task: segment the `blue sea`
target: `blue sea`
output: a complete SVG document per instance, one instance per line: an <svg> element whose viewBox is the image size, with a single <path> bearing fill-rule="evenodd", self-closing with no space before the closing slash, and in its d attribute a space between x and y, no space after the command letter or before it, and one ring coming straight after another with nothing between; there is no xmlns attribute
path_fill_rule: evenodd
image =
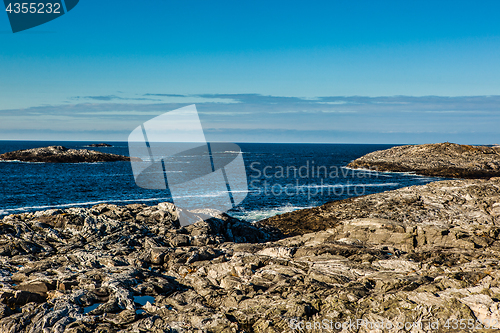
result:
<svg viewBox="0 0 500 333"><path fill-rule="evenodd" d="M389 148L394 145L362 144L294 144L240 143L247 174L248 190L246 199L234 209L228 212L232 216L253 222L275 215L294 210L318 206L331 201L396 189L407 186L424 184L443 179L432 177L425 177L407 173L374 172L365 170L352 170L344 168L349 162L370 152ZM79 207L87 207L102 203L111 203L121 205L133 203L143 203L151 205L167 201L173 202L168 190L149 190L138 187L135 183L130 162L56 164L13 162L0 162L0 216L10 214L56 208ZM90 148L85 147L93 142L0 141L0 154L11 151L54 145L61 145L69 148L80 149L84 148L129 156L127 142L107 142L114 147ZM198 192L187 194L206 202L209 207L210 202L215 199L213 193L204 193L201 188ZM228 194L220 192L220 197Z"/></svg>

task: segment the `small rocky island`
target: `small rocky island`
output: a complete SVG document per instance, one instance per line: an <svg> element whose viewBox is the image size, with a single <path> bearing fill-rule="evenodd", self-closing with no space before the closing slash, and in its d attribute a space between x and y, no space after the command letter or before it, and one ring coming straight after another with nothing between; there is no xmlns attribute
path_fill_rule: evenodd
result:
<svg viewBox="0 0 500 333"><path fill-rule="evenodd" d="M169 203L148 206L140 204L121 206L103 204L92 207L42 211L5 216L0 222L0 332L117 332L252 332L256 333L287 332L340 332L334 328L326 330L296 330L312 322L336 325L363 320L368 324L347 332L373 332L368 323L390 322L394 325L420 323L424 329L411 330L417 332L444 332L447 318L471 321L476 325L500 322L500 177L487 180L447 180L330 203L318 207L285 214L252 225L216 212L207 221L201 221L197 212L185 212ZM179 224L180 214L188 214L196 222L183 228ZM409 332L403 328L376 332ZM431 322L440 329L428 329Z"/></svg>
<svg viewBox="0 0 500 333"><path fill-rule="evenodd" d="M99 143L97 144L91 144L87 146L89 147L113 147L112 145L105 143Z"/></svg>
<svg viewBox="0 0 500 333"><path fill-rule="evenodd" d="M130 158L126 156L104 153L92 150L84 149L71 149L61 146L48 146L50 147L36 148L5 153L0 155L0 161L42 162L49 163L58 163L105 162L128 161L132 160L135 161L142 161L138 158L134 157Z"/></svg>
<svg viewBox="0 0 500 333"><path fill-rule="evenodd" d="M500 146L486 147L488 146L479 146L463 145L446 142L446 143L415 145L398 146L385 150L372 152L355 160L347 166L354 169L361 168L371 169L381 171L406 172L414 172L421 175L454 178L468 178L472 179L496 177L500 176Z"/></svg>

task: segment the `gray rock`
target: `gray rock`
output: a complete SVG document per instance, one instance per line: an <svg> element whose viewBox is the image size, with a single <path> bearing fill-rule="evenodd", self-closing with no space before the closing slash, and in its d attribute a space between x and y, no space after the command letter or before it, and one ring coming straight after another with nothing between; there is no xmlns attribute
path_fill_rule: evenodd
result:
<svg viewBox="0 0 500 333"><path fill-rule="evenodd" d="M48 146L50 147L36 148L5 153L0 155L0 160L4 160L30 162L61 163L99 162L131 161L141 161L141 159L134 157L130 157L113 154L104 153L93 150L81 149L80 150L74 149L69 149L62 146Z"/></svg>
<svg viewBox="0 0 500 333"><path fill-rule="evenodd" d="M422 175L452 178L487 178L500 176L500 147L496 147L461 145L447 142L446 143L415 145L398 146L385 150L372 152L355 160L348 164L348 167L357 169L360 168L382 171L405 172L414 172Z"/></svg>
<svg viewBox="0 0 500 333"><path fill-rule="evenodd" d="M167 203L151 207L144 205L99 205L88 209L73 208L45 213L29 213L6 216L1 221L0 243L4 252L0 257L0 332L296 332L289 326L292 320L342 322L353 320L405 322L439 320L442 328L447 318L500 320L500 271L498 263L500 252L500 177L487 180L452 180L417 186L331 203L315 208L285 214L253 225L213 211L213 218L181 228L177 220L182 211ZM361 327L357 332L370 332L369 327ZM196 217L208 212L188 212Z"/></svg>

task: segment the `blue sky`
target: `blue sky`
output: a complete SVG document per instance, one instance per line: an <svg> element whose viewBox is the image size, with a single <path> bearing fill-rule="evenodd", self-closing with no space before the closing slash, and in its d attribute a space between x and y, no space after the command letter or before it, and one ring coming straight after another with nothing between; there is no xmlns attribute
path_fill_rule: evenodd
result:
<svg viewBox="0 0 500 333"><path fill-rule="evenodd" d="M391 143L416 143L446 141L465 143L499 143L500 106L500 26L498 22L499 2L429 1L177 1L171 0L113 1L82 0L74 10L56 20L28 31L12 34L6 13L0 13L0 140L126 140L129 132L155 115L196 102L208 139L228 141Z"/></svg>

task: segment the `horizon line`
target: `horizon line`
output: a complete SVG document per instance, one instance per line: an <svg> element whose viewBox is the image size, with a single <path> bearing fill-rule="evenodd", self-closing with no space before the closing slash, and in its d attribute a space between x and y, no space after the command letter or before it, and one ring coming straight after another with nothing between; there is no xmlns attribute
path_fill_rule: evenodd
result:
<svg viewBox="0 0 500 333"><path fill-rule="evenodd" d="M262 144L345 144L347 145L352 144L375 145L419 145L423 144L450 143L456 143L454 142L446 141L442 142L420 143L368 143L360 142L356 143L352 142L287 142L267 142L245 141L207 141L205 142L198 142L202 144L207 142L220 143L232 143L239 144L237 143ZM102 140L39 140L35 139L25 140L20 140L0 139L0 142L54 142L79 142L104 143L111 142L128 143L128 141ZM500 144L496 143L481 144L477 143L467 143L467 145L487 146L492 145L490 146L500 145ZM197 143L195 142L170 142L173 143Z"/></svg>

